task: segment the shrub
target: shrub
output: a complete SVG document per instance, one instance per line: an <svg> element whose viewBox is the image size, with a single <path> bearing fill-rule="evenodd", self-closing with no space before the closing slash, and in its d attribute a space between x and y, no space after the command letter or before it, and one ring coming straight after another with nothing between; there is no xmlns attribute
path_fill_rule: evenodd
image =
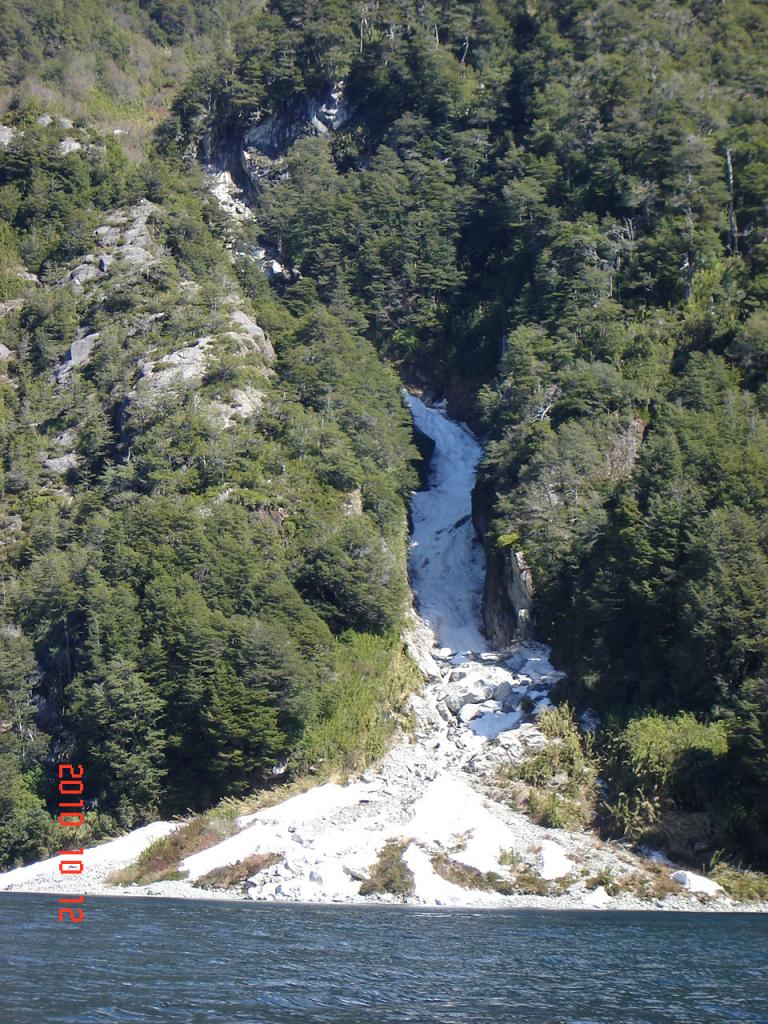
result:
<svg viewBox="0 0 768 1024"><path fill-rule="evenodd" d="M243 887L248 878L283 860L282 854L270 853L257 853L239 861L234 864L217 867L200 877L193 883L195 887L216 890L224 890L239 887Z"/></svg>
<svg viewBox="0 0 768 1024"><path fill-rule="evenodd" d="M609 736L606 743L607 770L618 792L617 800L607 808L615 826L625 834L637 839L674 808L678 816L692 813L699 816L686 822L685 831L695 824L695 833L702 834L702 812L717 795L722 762L727 752L726 728L723 722L703 723L687 712L670 718L653 713L633 720L623 729ZM679 835L677 846L692 846L685 836ZM672 821L669 828L680 833L681 822Z"/></svg>
<svg viewBox="0 0 768 1024"><path fill-rule="evenodd" d="M179 870L180 863L187 857L216 845L235 831L234 820L213 812L191 820L169 835L157 840L144 850L133 863L109 876L107 882L114 885L144 885L159 881L182 879L186 875Z"/></svg>
<svg viewBox="0 0 768 1024"><path fill-rule="evenodd" d="M610 866L606 865L598 870L594 876L587 878L585 885L588 890L593 890L602 886L610 896L615 896L622 890L616 879L613 870Z"/></svg>
<svg viewBox="0 0 768 1024"><path fill-rule="evenodd" d="M584 805L577 800L553 791L545 791L535 788L530 790L527 800L527 810L533 820L544 827L568 830L574 830L583 827L587 819Z"/></svg>
<svg viewBox="0 0 768 1024"><path fill-rule="evenodd" d="M296 763L301 767L322 763L326 771L338 770L345 774L360 770L383 755L397 723L394 711L403 703L407 694L417 689L422 682L418 672L403 650L399 639L390 636L380 637L349 632L345 634L335 653L333 677L323 687L319 694L316 709L306 726Z"/></svg>
<svg viewBox="0 0 768 1024"><path fill-rule="evenodd" d="M671 895L680 895L680 886L670 878L669 871L660 865L650 865L647 872L636 872L623 877L619 881L620 890L631 894L640 899L662 899Z"/></svg>
<svg viewBox="0 0 768 1024"><path fill-rule="evenodd" d="M414 876L403 860L403 855L408 845L408 841L389 841L380 852L378 859L371 869L369 879L362 883L359 891L361 895L370 895L380 893L388 893L406 898L414 893Z"/></svg>
<svg viewBox="0 0 768 1024"><path fill-rule="evenodd" d="M768 874L743 869L721 862L716 855L711 865L709 873L710 877L721 885L728 895L739 902L747 903L768 901Z"/></svg>
<svg viewBox="0 0 768 1024"><path fill-rule="evenodd" d="M467 865L455 860L443 853L437 853L431 857L431 864L436 873L451 883L464 888L485 891L493 891L506 895L511 895L517 891L512 883L493 871L483 872L473 866Z"/></svg>
<svg viewBox="0 0 768 1024"><path fill-rule="evenodd" d="M507 771L505 780L503 774L500 782L512 782L516 780L532 787L526 794L520 787L512 796L518 806L525 806L528 812L538 823L551 828L575 829L584 827L594 815L597 766L589 735L584 737L580 734L571 710L567 705L546 709L539 716L539 727L549 742L545 748L527 757L519 766Z"/></svg>

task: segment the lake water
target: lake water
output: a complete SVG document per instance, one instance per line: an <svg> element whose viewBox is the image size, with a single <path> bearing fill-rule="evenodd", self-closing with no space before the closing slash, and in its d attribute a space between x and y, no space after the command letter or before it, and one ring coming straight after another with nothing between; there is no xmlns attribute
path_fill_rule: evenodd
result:
<svg viewBox="0 0 768 1024"><path fill-rule="evenodd" d="M537 1024L611 1024L768 1022L768 916L659 913L417 910L409 908L299 906L171 900L87 898L85 921L79 925L57 924L53 895L1 894L0 1020L5 1024L129 1024L133 1022L215 1024L472 1024L530 1022Z"/></svg>

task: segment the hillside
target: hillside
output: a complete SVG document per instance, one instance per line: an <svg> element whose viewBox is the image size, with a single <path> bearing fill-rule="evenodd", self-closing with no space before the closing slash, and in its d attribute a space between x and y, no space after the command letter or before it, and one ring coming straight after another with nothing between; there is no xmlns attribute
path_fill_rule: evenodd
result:
<svg viewBox="0 0 768 1024"><path fill-rule="evenodd" d="M0 160L4 550L0 757L5 765L0 855L9 864L53 849L46 766L63 755L88 762L93 836L242 794L284 768L352 771L383 752L394 724L389 712L414 683L399 638L406 601L406 503L418 459L397 378L447 400L486 442L473 518L487 548L486 627L499 647L522 631L552 644L554 662L568 674L556 695L599 723L594 746L606 786L596 824L699 866L717 852L768 869L768 423L768 180L767 13L761 3L476 0L459 4L278 0L262 5L109 4L103 15L84 2L63 7L8 3L1 41L5 94ZM88 70L79 86L64 67Z"/></svg>

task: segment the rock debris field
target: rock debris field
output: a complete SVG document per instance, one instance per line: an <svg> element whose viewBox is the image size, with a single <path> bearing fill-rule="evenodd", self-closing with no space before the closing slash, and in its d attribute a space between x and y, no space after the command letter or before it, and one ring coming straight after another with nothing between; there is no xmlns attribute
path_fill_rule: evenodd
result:
<svg viewBox="0 0 768 1024"><path fill-rule="evenodd" d="M345 784L320 784L279 804L239 817L234 834L180 862L185 879L118 888L105 882L112 872L131 863L148 844L181 826L176 822L158 822L84 852L84 874L62 879L56 858L0 874L2 890L64 892L314 902L400 902L437 906L724 910L738 909L713 880L677 870L658 854L641 857L622 844L604 842L591 833L542 828L495 796L494 778L500 767L518 762L548 742L535 723L560 675L552 668L546 646L528 641L500 652L485 650L479 610L485 564L469 516L472 485L481 450L473 436L443 412L407 396L417 426L436 441L429 488L414 495L411 576L418 613L412 612L405 643L426 679L421 693L410 696L412 729L398 737L378 767ZM215 869L236 864L256 854L273 854L272 863L249 878L241 889L213 893L192 884ZM383 849L394 849L411 891L365 893ZM662 894L642 898L621 888L622 879L658 878L661 869L667 883ZM528 880L527 892L512 883L522 876Z"/></svg>

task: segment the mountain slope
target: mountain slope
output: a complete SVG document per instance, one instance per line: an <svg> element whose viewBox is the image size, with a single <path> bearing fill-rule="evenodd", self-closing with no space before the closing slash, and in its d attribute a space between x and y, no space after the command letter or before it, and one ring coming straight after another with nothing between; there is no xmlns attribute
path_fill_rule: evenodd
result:
<svg viewBox="0 0 768 1024"><path fill-rule="evenodd" d="M407 381L443 391L488 441L473 513L490 556L485 618L498 644L532 624L569 676L560 696L601 716L597 744L607 785L603 824L617 832L658 842L695 865L722 849L765 868L768 703L766 349L766 12L760 3L475 0L460 4L272 1L264 11L227 9L223 33L205 4L125 6L132 33L191 47L195 66L171 103L145 160L129 161L109 126L42 124L17 66L0 173L3 294L10 303L4 345L20 355L7 371L6 516L21 532L7 559L6 618L6 732L16 823L39 807L45 758L81 749L106 769L93 805L124 822L150 812L152 799L119 811L109 715L87 689L113 686L147 708L145 776L154 799L174 808L250 785L288 754L305 765L333 750L337 763L358 760L355 724L331 740L335 707L380 705L371 664L394 665L404 592L404 497L411 483L409 433L389 359ZM105 286L92 233L143 200L155 205L141 285ZM158 413L129 397L142 380L194 365L202 374ZM245 352L229 327L238 310L268 332L277 359ZM2 53L23 53L36 5L12 5L10 23L21 25ZM66 350L98 333L92 364L63 373ZM32 692L40 703L43 751L28 740ZM207 200L199 160L217 170L221 205ZM203 739L203 775L185 775L189 745ZM148 543L135 535L133 508L148 501ZM106 566L90 564L94 538L109 540ZM62 487L49 463L77 455ZM241 562L265 566L256 583L236 577ZM152 103L138 90L139 122L153 123ZM244 666L264 666L243 695ZM106 27L96 18L91 41L106 47ZM382 749L384 719L363 751ZM80 448L52 448L71 429ZM238 187L251 215L226 196ZM104 615L127 628L104 634Z"/></svg>

